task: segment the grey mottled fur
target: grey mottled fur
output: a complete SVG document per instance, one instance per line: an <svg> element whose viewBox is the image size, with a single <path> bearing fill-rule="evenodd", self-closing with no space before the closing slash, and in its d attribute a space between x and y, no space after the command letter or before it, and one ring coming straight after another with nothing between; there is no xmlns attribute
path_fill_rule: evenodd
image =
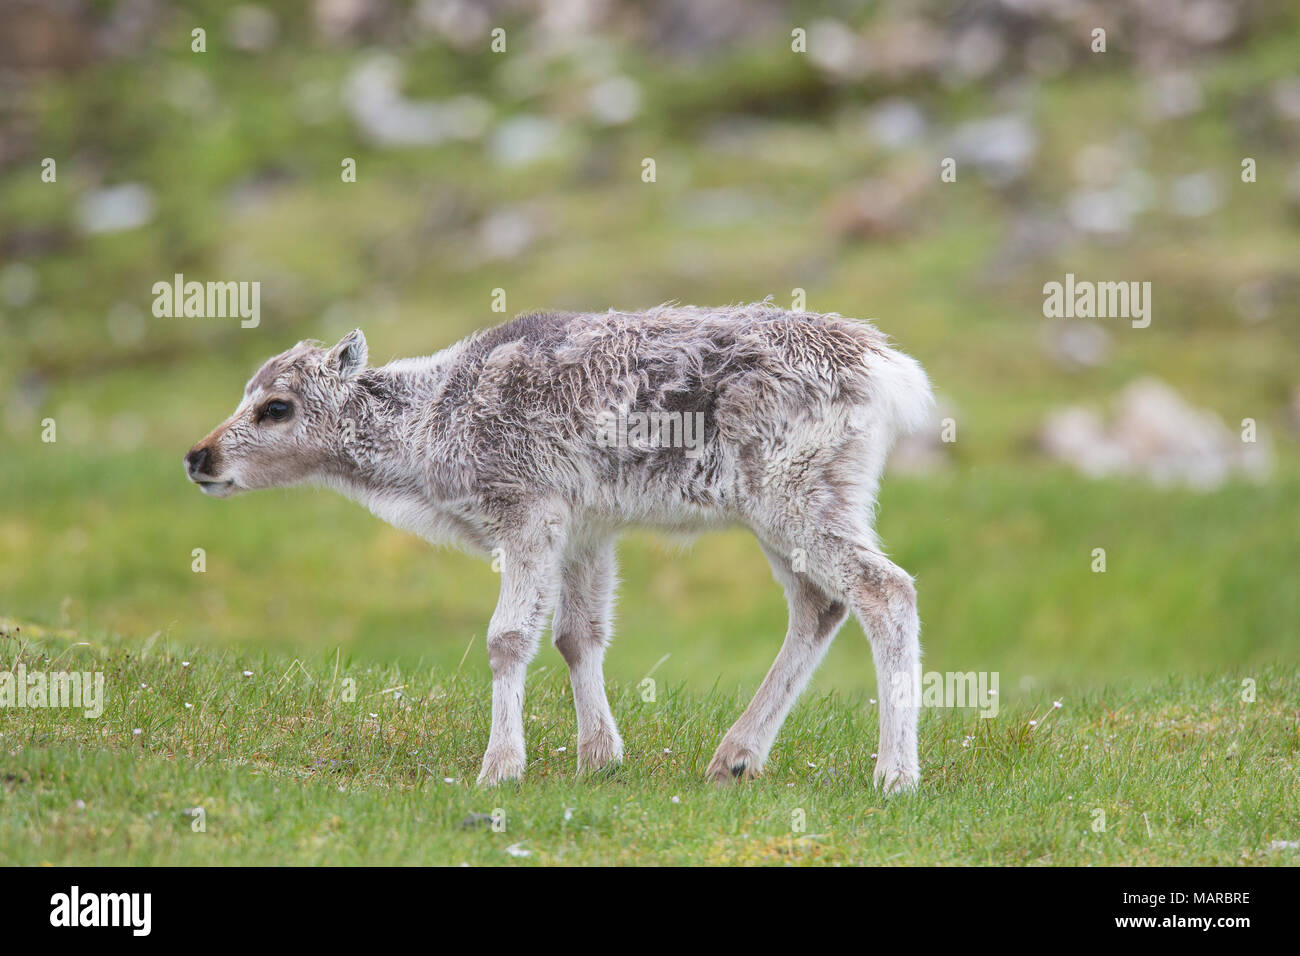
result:
<svg viewBox="0 0 1300 956"><path fill-rule="evenodd" d="M601 663L610 633L615 576L614 539L629 524L688 532L740 524L755 533L789 599L789 630L776 661L749 707L723 739L707 771L720 782L759 772L783 721L851 609L870 637L879 683L881 739L875 777L890 792L915 786L919 778L914 688L920 681L919 624L912 578L882 555L872 525L880 476L894 438L923 424L933 401L925 373L871 325L834 315L792 314L762 303L717 309L665 306L638 313L529 314L473 336L432 356L367 368L365 338L356 330L330 349L306 341L267 362L248 384L239 409L186 456L190 477L212 496L310 481L337 488L395 525L436 541L451 540L501 558L501 592L487 638L493 681L493 719L479 782L491 785L524 773L523 677L552 611L554 642L570 668L578 719L579 767L596 768L621 758L622 743L605 694ZM703 445L695 452L643 442L611 447L596 439L601 414L702 413ZM267 418L268 401L291 403L293 416L281 423Z"/></svg>

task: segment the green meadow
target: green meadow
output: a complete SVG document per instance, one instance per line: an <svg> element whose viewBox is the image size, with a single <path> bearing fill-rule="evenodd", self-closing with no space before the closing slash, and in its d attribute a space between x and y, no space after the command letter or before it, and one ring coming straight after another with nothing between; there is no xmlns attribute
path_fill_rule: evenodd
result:
<svg viewBox="0 0 1300 956"><path fill-rule="evenodd" d="M869 789L875 707L861 694L811 693L792 715L762 779L718 791L702 777L713 748L744 702L717 688L663 685L649 702L638 688L616 683L610 698L629 746L622 766L594 777L576 777L574 721L564 668L549 662L534 669L527 702L529 766L524 782L488 790L473 786L490 711L484 675L435 667L408 670L346 658L184 648L165 642L70 642L67 634L27 633L8 624L2 646L7 656L17 645L28 666L104 672L109 691L99 719L57 709L14 711L5 723L6 769L0 781L0 863L301 865L404 864L727 865L841 864L1008 865L1294 865L1298 813L1295 669L1261 669L1249 702L1235 678L1173 678L1115 683L1061 699L1025 694L990 720L958 710L927 711L921 724L925 779L917 794L886 799Z"/></svg>
<svg viewBox="0 0 1300 956"><path fill-rule="evenodd" d="M1300 137L1246 121L1274 83L1294 72L1300 20L1280 14L1198 67L1203 107L1157 124L1143 117L1141 72L1126 52L1033 83L1020 94L1039 138L1032 164L1016 188L995 187L973 172L920 192L897 232L861 240L833 228L837 211L863 179L939 165L941 140L890 153L853 134L852 112L889 96L910 96L941 127L1002 110L991 87L873 81L852 89L825 84L776 31L687 64L612 43L609 56L641 89L640 113L623 126L591 126L565 112L588 76L572 58L509 69L478 53L398 42L406 95L437 100L472 92L501 118L546 113L563 117L560 144L535 163L493 164L480 141L391 149L365 139L337 100L364 50L317 44L297 4L273 3L281 34L269 52L189 51L189 18L219 22L223 4L188 4L164 21L143 53L31 80L26 152L0 169L0 277L32 288L0 301L0 667L104 672L105 714L91 721L72 710L0 708L0 863L1295 864L1300 723L1300 448L1291 416L1300 345L1294 297L1298 217L1286 185ZM519 312L760 300L789 305L801 289L810 308L870 319L925 365L957 432L931 470L887 475L877 524L892 558L917 577L926 671L997 673L1000 713L934 708L922 716L920 793L886 802L871 790L876 685L866 638L851 620L780 736L763 779L718 792L702 782L709 755L765 674L785 631L785 601L755 541L739 530L682 542L634 532L620 546L622 589L606 674L629 756L618 771L580 780L570 693L559 653L543 645L528 685L529 773L521 785L484 793L471 786L488 732L490 694L485 635L498 580L486 561L401 534L333 493L302 488L209 501L184 479L181 455L232 410L260 362L298 341L365 329L372 361L431 352ZM1152 375L1236 429L1251 417L1274 446L1271 471L1206 491L1084 476L1043 456L1036 439L1049 412L1069 403L1109 409L1120 388ZM1015 237L1028 215L1066 202L1081 145L1134 136L1155 184L1207 168L1222 177L1221 208L1191 222L1155 205L1118 241L1073 240L1028 254ZM1042 285L1071 274L1153 282L1151 327L1103 319L1112 346L1101 365L1066 372L1043 353ZM261 320L155 317L152 286L174 276L261 281ZM154 212L138 229L88 234L75 227L83 194L98 182L148 184ZM1240 288L1262 280L1293 293L1265 320L1242 319ZM528 222L523 250L497 249L485 222ZM1258 160L1258 182L1239 181L1242 156ZM39 181L44 156L58 158L57 182ZM340 181L341 158L356 159L357 182ZM657 181L641 180L643 157L656 158Z"/></svg>

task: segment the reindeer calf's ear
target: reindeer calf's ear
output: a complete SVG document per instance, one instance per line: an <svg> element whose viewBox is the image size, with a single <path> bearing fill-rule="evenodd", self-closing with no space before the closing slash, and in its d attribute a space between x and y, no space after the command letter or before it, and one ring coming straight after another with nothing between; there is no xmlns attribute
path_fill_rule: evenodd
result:
<svg viewBox="0 0 1300 956"><path fill-rule="evenodd" d="M327 364L345 380L349 379L366 366L368 354L367 344L361 329L356 329L343 337L330 352Z"/></svg>

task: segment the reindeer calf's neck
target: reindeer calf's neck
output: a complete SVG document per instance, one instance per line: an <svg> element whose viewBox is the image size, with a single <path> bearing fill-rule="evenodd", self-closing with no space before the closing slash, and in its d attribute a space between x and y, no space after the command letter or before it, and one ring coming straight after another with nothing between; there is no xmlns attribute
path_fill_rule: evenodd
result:
<svg viewBox="0 0 1300 956"><path fill-rule="evenodd" d="M384 367L365 370L358 375L352 396L343 407L337 431L337 472L326 476L326 483L368 507L377 516L400 528L437 540L468 536L470 544L484 544L462 527L446 527L437 512L444 502L465 497L470 490L446 480L446 474L454 471L438 468L431 454L447 426L441 419L438 401L444 378L435 358L421 361L403 360Z"/></svg>

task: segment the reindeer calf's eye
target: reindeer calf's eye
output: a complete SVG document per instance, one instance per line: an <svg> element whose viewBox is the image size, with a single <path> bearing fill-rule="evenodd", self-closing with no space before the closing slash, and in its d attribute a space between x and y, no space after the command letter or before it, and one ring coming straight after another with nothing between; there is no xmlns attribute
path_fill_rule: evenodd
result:
<svg viewBox="0 0 1300 956"><path fill-rule="evenodd" d="M291 417L293 408L290 403L282 401L272 401L267 403L263 410L263 417L275 421L284 421Z"/></svg>

